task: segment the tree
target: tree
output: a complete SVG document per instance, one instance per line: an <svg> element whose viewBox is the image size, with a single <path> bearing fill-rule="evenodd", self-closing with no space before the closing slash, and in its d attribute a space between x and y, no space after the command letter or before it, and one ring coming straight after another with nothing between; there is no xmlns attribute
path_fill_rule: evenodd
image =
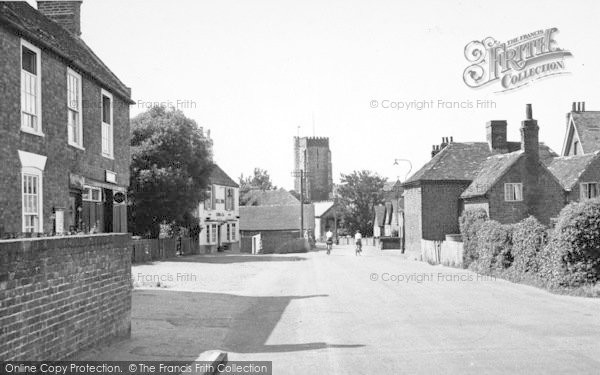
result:
<svg viewBox="0 0 600 375"><path fill-rule="evenodd" d="M212 157L208 141L194 120L188 118L179 110L169 110L156 106L135 117L131 123L131 158L129 195L130 219L134 233L152 238L158 238L161 224L173 224L180 227L195 227L198 221L191 214L204 197L212 167Z"/></svg>
<svg viewBox="0 0 600 375"><path fill-rule="evenodd" d="M260 190L264 191L269 190L276 190L277 188L271 181L270 176L267 171L260 168L254 168L253 175L245 178L243 174L239 177L240 193L240 204L243 205L247 202L247 195L249 191L254 190Z"/></svg>
<svg viewBox="0 0 600 375"><path fill-rule="evenodd" d="M365 170L361 170L347 175L341 174L341 184L338 189L339 202L341 211L342 221L341 226L351 234L358 230L365 236L371 236L373 233L374 207L384 202L384 195L383 188L387 179L379 176L375 173Z"/></svg>

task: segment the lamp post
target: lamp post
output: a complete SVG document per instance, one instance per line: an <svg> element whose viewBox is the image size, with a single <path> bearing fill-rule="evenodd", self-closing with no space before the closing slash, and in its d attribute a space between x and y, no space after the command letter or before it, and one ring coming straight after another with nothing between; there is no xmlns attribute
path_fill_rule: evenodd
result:
<svg viewBox="0 0 600 375"><path fill-rule="evenodd" d="M412 170L412 164L410 161L410 160L402 158L398 158L394 159L394 164L392 165L399 165L399 161L406 162L409 164L409 169L407 173L406 174L404 181L406 181L408 177L408 176Z"/></svg>

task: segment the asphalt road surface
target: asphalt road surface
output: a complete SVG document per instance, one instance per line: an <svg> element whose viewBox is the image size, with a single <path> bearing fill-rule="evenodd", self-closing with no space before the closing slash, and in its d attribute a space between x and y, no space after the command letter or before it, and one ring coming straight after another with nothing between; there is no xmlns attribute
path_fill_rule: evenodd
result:
<svg viewBox="0 0 600 375"><path fill-rule="evenodd" d="M135 284L132 318L132 339L94 353L93 359L147 360L194 360L203 350L216 349L228 351L230 360L273 361L273 374L555 374L600 374L600 300L556 295L535 288L477 275L468 271L418 262L396 251L381 251L366 247L362 256L356 256L352 248L337 246L329 256L324 251L283 255L256 255L226 254L186 257L150 265L134 266L132 274Z"/></svg>

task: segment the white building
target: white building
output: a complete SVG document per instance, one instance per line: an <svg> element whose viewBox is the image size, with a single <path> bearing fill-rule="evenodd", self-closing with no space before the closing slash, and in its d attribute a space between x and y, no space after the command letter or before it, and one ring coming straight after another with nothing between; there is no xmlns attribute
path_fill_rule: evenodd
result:
<svg viewBox="0 0 600 375"><path fill-rule="evenodd" d="M240 238L239 233L239 185L226 174L219 166L215 164L209 180L209 186L207 190L206 200L199 205L198 212L201 229L199 241L201 250L206 253L210 252L214 252L220 249L225 250L232 250L239 251Z"/></svg>

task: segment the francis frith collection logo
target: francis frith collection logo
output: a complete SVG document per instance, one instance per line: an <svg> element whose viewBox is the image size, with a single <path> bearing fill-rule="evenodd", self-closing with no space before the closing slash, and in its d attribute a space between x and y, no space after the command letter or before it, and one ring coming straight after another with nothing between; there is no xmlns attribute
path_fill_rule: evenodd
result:
<svg viewBox="0 0 600 375"><path fill-rule="evenodd" d="M471 64L465 70L463 74L464 81L469 87L478 88L491 84L498 83L501 87L500 92L519 88L539 79L568 73L565 67L565 58L572 56L571 52L558 47L555 36L558 31L557 27L543 30L538 30L504 42L500 42L491 37L486 38L480 41L473 41L466 45L464 52L466 58Z"/></svg>

